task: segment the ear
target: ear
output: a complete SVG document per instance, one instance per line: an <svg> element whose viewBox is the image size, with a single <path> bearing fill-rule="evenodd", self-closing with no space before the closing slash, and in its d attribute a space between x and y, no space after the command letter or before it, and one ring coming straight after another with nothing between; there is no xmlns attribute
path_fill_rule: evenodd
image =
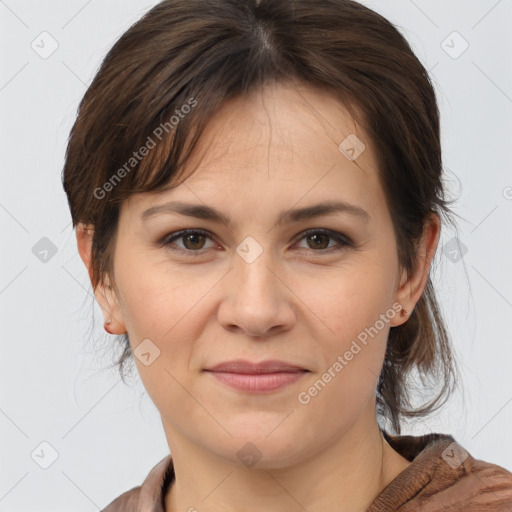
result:
<svg viewBox="0 0 512 512"><path fill-rule="evenodd" d="M415 263L415 268L408 280L405 270L402 272L400 284L395 294L395 301L401 304L403 308L409 314L403 315L397 314L390 322L391 326L397 326L406 322L423 293L428 281L431 263L435 253L439 239L441 225L439 216L433 212L427 219L424 226L423 234L418 247Z"/></svg>
<svg viewBox="0 0 512 512"><path fill-rule="evenodd" d="M103 313L104 321L108 323L105 329L111 334L122 334L126 333L126 327L123 318L118 298L107 277L104 283L98 284L94 292L97 301ZM89 276L92 284L92 269L91 262L92 246L94 231L94 226L91 224L86 225L82 223L78 223L76 227L76 233L78 252L88 271Z"/></svg>

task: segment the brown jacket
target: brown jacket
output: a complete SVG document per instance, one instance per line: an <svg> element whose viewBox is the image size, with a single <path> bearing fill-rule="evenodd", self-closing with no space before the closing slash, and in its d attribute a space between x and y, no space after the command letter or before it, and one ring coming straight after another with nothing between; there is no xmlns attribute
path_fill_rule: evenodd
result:
<svg viewBox="0 0 512 512"><path fill-rule="evenodd" d="M512 512L512 473L500 466L475 459L448 435L435 433L421 436L393 436L381 431L390 445L411 463L383 489L367 510L367 512ZM123 493L108 505L102 512L165 512L163 500L167 489L174 481L174 471L172 457L168 455L154 466L141 486L137 486Z"/></svg>

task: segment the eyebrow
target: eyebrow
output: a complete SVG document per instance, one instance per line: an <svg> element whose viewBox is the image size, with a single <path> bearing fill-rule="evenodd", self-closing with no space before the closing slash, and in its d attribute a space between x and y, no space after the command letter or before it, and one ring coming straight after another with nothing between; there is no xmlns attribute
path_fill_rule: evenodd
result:
<svg viewBox="0 0 512 512"><path fill-rule="evenodd" d="M292 209L281 212L278 218L277 225L302 221L325 215L331 215L337 213L344 213L352 215L361 219L367 223L372 217L361 207L343 201L333 200L301 208ZM232 226L232 222L229 216L209 206L200 204L192 204L179 201L173 201L160 205L154 206L144 211L141 215L142 222L160 213L165 213L178 214L182 215L224 224L228 226Z"/></svg>

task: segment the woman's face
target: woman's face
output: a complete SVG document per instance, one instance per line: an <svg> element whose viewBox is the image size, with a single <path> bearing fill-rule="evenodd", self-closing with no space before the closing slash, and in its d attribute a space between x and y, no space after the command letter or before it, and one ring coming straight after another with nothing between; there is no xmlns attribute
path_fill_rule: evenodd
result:
<svg viewBox="0 0 512 512"><path fill-rule="evenodd" d="M375 426L375 390L383 362L389 327L402 323L397 302L403 292L392 223L377 175L377 160L367 137L335 99L313 89L280 85L264 89L264 103L260 94L231 101L212 120L202 139L203 159L190 161L199 165L180 185L166 193L135 195L122 204L114 257L115 281L119 291L118 303L109 305L115 322L128 332L141 380L160 413L170 448L186 443L234 462L260 458L259 467L283 467L310 456L331 445L353 427L368 429ZM287 385L271 390L239 390L206 369L238 358L255 363L277 359L302 368ZM312 207L340 202L351 207L316 211ZM190 235L169 239L183 229L203 231ZM190 214L177 213L178 204Z"/></svg>

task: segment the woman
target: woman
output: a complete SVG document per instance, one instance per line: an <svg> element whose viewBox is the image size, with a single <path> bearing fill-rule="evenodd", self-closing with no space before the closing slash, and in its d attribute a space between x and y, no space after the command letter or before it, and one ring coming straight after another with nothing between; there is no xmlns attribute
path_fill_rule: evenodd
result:
<svg viewBox="0 0 512 512"><path fill-rule="evenodd" d="M124 349L119 368L133 357L145 388L159 411L171 454L154 467L143 484L114 499L103 511L357 511L512 510L512 474L500 466L475 459L446 432L413 437L400 435L403 418L427 416L447 400L456 382L456 365L429 274L443 220L451 221L448 200L444 197L438 111L435 94L426 71L395 27L373 11L351 0L294 1L272 0L165 0L152 9L114 44L82 101L70 137L63 176L81 256L104 315L106 332L122 337ZM441 390L420 408L411 407L408 384L412 372L441 381Z"/></svg>

